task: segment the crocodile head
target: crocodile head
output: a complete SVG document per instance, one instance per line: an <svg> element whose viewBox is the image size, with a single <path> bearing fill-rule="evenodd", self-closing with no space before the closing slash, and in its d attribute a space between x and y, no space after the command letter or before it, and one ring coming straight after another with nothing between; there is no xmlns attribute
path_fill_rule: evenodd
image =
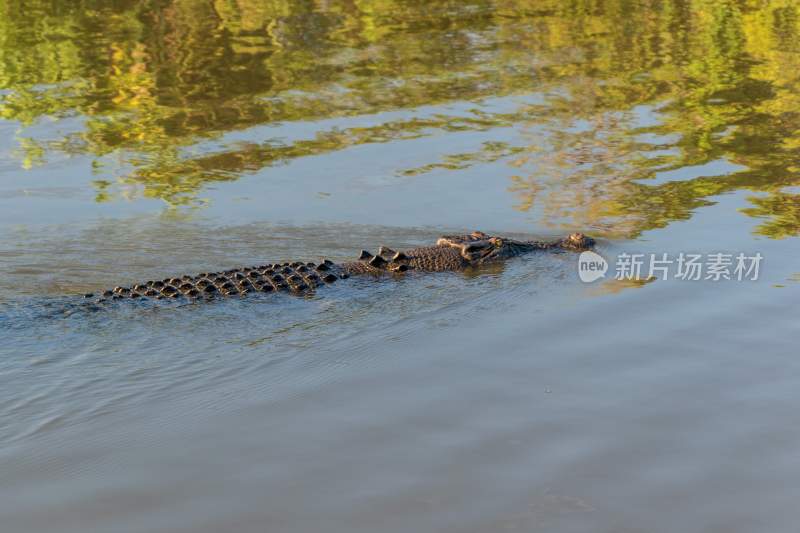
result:
<svg viewBox="0 0 800 533"><path fill-rule="evenodd" d="M561 248L579 250L591 248L594 244L593 239L581 233L574 233L554 243L544 243L536 241L522 241L490 235L476 230L472 234L444 236L437 240L437 246L449 246L458 249L463 257L472 263L481 263L489 261L506 259L545 248Z"/></svg>

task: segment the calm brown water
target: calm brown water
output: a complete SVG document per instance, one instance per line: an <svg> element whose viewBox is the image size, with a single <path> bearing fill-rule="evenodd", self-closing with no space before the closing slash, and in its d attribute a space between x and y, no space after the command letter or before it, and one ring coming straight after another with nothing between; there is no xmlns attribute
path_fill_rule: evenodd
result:
<svg viewBox="0 0 800 533"><path fill-rule="evenodd" d="M402 532L795 533L800 522L799 321L794 311L800 290L800 8L793 0L551 1L495 2L176 0L138 2L0 1L0 531L5 532ZM578 229L599 237L598 252L610 260L622 253L760 253L764 257L758 281L614 281L580 282L574 254L530 256L475 272L336 284L313 298L264 297L197 305L117 306L98 313L58 314L82 293L142 279L285 259L350 258L362 248L417 246L447 232L473 229L540 238Z"/></svg>

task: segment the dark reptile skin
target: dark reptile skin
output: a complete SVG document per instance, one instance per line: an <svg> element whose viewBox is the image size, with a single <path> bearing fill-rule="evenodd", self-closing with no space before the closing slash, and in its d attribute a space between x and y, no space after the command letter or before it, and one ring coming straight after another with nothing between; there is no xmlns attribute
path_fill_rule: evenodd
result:
<svg viewBox="0 0 800 533"><path fill-rule="evenodd" d="M460 254L457 249L446 246L429 246L410 249L404 251L407 257L402 262L408 266L410 270L430 272L457 271L465 269L469 264ZM344 271L352 275L386 273L385 269L372 267L366 262L360 261L342 263L341 267Z"/></svg>
<svg viewBox="0 0 800 533"><path fill-rule="evenodd" d="M297 262L265 265L144 282L127 287L117 287L100 295L100 301L111 299L152 298L156 299L175 298L199 299L220 296L241 296L251 293L291 292L297 294L312 293L316 288L353 275L376 275L397 274L408 271L435 272L458 271L487 260L501 260L535 250L564 249L578 249L594 244L593 240L580 234L572 234L567 238L549 242L523 241L495 238L479 232L470 235L443 237L437 245L410 249L398 254L386 248L381 248L383 256L376 257L366 251L362 253L362 260L338 264L325 260L320 264ZM461 243L482 243L480 250L486 250L489 255L471 256L457 245ZM86 298L93 298L94 294L87 294ZM451 244L442 244L446 240Z"/></svg>

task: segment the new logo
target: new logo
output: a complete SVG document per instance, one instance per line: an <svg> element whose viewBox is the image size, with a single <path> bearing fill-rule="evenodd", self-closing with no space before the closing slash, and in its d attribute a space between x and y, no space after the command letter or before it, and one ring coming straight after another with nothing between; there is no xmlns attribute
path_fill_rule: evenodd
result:
<svg viewBox="0 0 800 533"><path fill-rule="evenodd" d="M586 283L590 283L600 278L604 277L608 269L608 262L600 255L592 251L583 251L578 258L578 273L581 280Z"/></svg>

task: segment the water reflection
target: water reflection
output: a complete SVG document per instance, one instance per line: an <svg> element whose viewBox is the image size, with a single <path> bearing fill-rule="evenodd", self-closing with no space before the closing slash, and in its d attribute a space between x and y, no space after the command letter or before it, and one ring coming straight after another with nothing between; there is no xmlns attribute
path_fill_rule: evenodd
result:
<svg viewBox="0 0 800 533"><path fill-rule="evenodd" d="M521 133L519 144L485 142L478 152L443 154L442 160L397 169L398 177L506 160L518 209L534 212L541 220L584 226L612 235L631 236L687 218L719 194L742 189L761 193L743 213L765 219L757 231L773 238L800 233L796 198L780 191L800 183L800 12L791 1L697 0L627 2L579 0L429 2L400 0L306 2L239 0L140 2L93 1L86 5L72 2L1 0L0 13L0 118L21 123L16 152L23 168L44 164L53 153L84 154L95 158L96 201L112 201L121 190L178 204L201 204L204 186L292 160L374 142L395 142L442 133L512 127ZM250 130L262 125L370 115L407 109L409 116L388 118L373 125L321 126L310 137L291 140L276 138L228 142L225 134ZM723 160L743 169L723 176L699 176L661 182L658 175ZM480 104L489 95L546 94L543 103L524 103L512 112L492 112ZM46 117L79 120L79 128L50 138L29 127ZM474 102L468 113L437 112L423 117L413 115L421 106Z"/></svg>

